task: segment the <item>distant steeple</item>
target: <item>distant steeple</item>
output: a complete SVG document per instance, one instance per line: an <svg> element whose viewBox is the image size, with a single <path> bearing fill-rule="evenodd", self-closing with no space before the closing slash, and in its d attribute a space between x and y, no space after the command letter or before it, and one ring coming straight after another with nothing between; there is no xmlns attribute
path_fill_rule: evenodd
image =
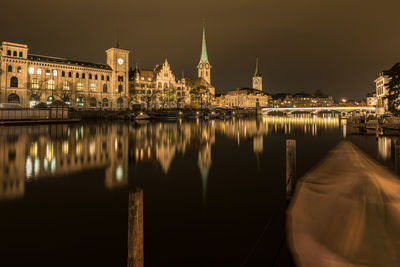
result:
<svg viewBox="0 0 400 267"><path fill-rule="evenodd" d="M256 66L255 70L254 77L261 77L261 74L259 72L259 60L257 56L256 61Z"/></svg>
<svg viewBox="0 0 400 267"><path fill-rule="evenodd" d="M205 26L205 22L203 19L203 28L202 43L201 60L204 65L208 59L207 48L206 41Z"/></svg>

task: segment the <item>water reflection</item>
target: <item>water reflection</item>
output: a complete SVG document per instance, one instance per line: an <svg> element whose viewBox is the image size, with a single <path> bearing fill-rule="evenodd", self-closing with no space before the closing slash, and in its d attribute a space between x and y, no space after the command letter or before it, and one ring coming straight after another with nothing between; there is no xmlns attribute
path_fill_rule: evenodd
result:
<svg viewBox="0 0 400 267"><path fill-rule="evenodd" d="M130 162L138 164L146 162L157 162L164 174L168 174L174 159L179 154L183 155L189 150L197 150L197 163L202 181L204 200L206 195L209 172L212 165L212 148L216 141L216 135L223 135L230 139L236 140L239 147L241 140L253 140L253 151L257 157L264 152L264 138L269 135L284 134L309 135L317 135L321 132L333 128L338 128L340 124L337 118L321 118L315 116L311 117L267 117L243 119L234 118L229 120L196 120L169 122L152 122L145 124L123 123L109 123L93 124L18 126L0 127L0 199L11 199L23 197L25 188L25 183L44 178L69 175L78 172L100 169L105 169L105 187L111 189L128 185L128 167Z"/></svg>

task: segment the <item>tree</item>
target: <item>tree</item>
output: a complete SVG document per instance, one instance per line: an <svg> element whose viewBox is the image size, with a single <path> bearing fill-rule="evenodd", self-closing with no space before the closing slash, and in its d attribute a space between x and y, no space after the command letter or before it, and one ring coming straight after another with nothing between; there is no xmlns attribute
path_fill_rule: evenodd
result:
<svg viewBox="0 0 400 267"><path fill-rule="evenodd" d="M154 90L148 90L146 94L146 91L143 91L143 94L141 96L141 100L146 103L146 110L149 110L149 106L150 108L153 104L153 103L157 98L160 92L158 90L152 89Z"/></svg>
<svg viewBox="0 0 400 267"><path fill-rule="evenodd" d="M386 85L388 88L388 95L384 98L388 100L388 110L395 116L399 116L400 114L400 109L399 111L400 105L400 64L396 64L388 71L389 81Z"/></svg>

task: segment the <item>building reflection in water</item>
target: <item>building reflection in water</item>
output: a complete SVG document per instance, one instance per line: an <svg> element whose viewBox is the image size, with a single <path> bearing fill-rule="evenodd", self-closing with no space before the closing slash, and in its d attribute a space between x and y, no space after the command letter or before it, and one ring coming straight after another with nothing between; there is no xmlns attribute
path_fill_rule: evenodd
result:
<svg viewBox="0 0 400 267"><path fill-rule="evenodd" d="M243 119L237 118L226 120L179 120L175 122L150 122L146 124L118 123L113 123L78 125L43 125L16 127L12 126L0 128L0 199L12 199L22 197L25 189L25 182L49 177L69 175L79 172L95 169L105 169L105 188L112 189L128 185L128 165L130 160L137 163L148 162L158 162L163 173L168 174L174 159L179 154L184 155L189 149L198 151L198 158L197 163L202 181L204 201L206 199L208 178L212 162L212 156L211 151L215 141L216 134L223 135L240 143L240 140L253 140L253 150L258 160L263 151L263 138L269 135L280 134L292 134L317 135L322 130L330 128L338 128L340 124L337 118L303 117L268 117Z"/></svg>

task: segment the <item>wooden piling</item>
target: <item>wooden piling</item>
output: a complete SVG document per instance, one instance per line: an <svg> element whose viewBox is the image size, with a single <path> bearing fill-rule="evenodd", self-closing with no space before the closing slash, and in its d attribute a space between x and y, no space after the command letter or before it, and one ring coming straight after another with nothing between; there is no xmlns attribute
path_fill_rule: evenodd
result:
<svg viewBox="0 0 400 267"><path fill-rule="evenodd" d="M289 201L293 193L294 186L296 175L296 140L286 140L286 197Z"/></svg>
<svg viewBox="0 0 400 267"><path fill-rule="evenodd" d="M137 187L134 192L129 192L128 222L128 267L144 267L144 248L143 225L143 190Z"/></svg>

